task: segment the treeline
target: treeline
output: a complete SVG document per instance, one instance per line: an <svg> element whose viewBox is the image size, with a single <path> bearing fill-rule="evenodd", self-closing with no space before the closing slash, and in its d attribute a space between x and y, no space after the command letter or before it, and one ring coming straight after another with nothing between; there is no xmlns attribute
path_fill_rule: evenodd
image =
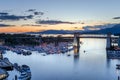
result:
<svg viewBox="0 0 120 80"><path fill-rule="evenodd" d="M0 36L0 38L4 38L8 37L6 38L15 37L13 38L18 37L34 37L34 35L30 35L22 34L9 34L1 33Z"/></svg>
<svg viewBox="0 0 120 80"><path fill-rule="evenodd" d="M49 43L47 44L52 43L58 44L58 42L69 42L70 40L70 42L74 40L72 39L66 38L59 36L55 37L51 36L47 37L49 36L45 37L32 35L22 34L0 34L0 39L3 39L5 41L5 45L12 45L10 46L15 45L38 45L42 43Z"/></svg>
<svg viewBox="0 0 120 80"><path fill-rule="evenodd" d="M15 45L39 45L40 43L38 39L39 38L35 38L35 35L31 35L21 34L0 34L0 39L3 39L5 41L5 45L12 45L10 46Z"/></svg>
<svg viewBox="0 0 120 80"><path fill-rule="evenodd" d="M41 37L42 43L50 43L63 42L73 42L73 39L61 37L61 36L54 37L52 36L47 37L49 36L45 37Z"/></svg>

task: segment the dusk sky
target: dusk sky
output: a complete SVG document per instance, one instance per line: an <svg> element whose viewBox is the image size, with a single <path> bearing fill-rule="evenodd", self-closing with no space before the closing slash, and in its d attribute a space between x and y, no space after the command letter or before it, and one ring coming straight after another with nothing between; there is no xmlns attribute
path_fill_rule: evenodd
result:
<svg viewBox="0 0 120 80"><path fill-rule="evenodd" d="M40 31L44 30L53 29L62 30L60 29L69 30L74 30L78 29L81 30L83 26L90 26L108 24L119 23L120 19L120 0L0 0L0 32L21 32L36 31Z"/></svg>

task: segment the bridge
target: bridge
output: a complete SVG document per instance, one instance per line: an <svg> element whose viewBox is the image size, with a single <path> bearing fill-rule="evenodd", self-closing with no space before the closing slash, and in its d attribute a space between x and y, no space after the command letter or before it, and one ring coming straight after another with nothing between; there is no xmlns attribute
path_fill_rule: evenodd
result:
<svg viewBox="0 0 120 80"><path fill-rule="evenodd" d="M77 33L78 37L81 38L107 38L107 35L102 35L88 34L81 34ZM65 38L71 38L69 39L74 38L74 34L65 34L59 35L55 34L57 35L48 35L50 36L46 35L42 36L44 35L41 36L45 38L46 37L51 37L58 38L56 37ZM31 36L27 37L29 36L25 37L27 36L21 37L17 36L13 38L23 38L30 39L28 38L34 39L38 39L42 37L36 36ZM0 35L0 39L4 39L9 37L1 37ZM76 33L75 32L75 34L76 34Z"/></svg>
<svg viewBox="0 0 120 80"><path fill-rule="evenodd" d="M51 42L54 42L56 46L57 46L60 41L62 42L66 41L70 41L74 43L73 44L75 56L77 55L78 56L79 55L80 41L81 38L93 38L106 39L107 40L107 44L106 48L109 48L107 49L111 48L113 42L114 43L118 43L119 40L118 39L119 37L112 36L110 35L111 36L105 35L88 35L76 33L75 34L71 34L70 36L63 35L51 36L41 36L43 37L37 36L28 36L20 37L22 36L8 37L4 37L0 36L0 39L4 39L3 40L11 38L14 40L14 39L19 40L19 39L23 39L24 42L24 39L28 39L29 42L29 39L38 40L39 42L43 40L45 42L49 42L47 43Z"/></svg>

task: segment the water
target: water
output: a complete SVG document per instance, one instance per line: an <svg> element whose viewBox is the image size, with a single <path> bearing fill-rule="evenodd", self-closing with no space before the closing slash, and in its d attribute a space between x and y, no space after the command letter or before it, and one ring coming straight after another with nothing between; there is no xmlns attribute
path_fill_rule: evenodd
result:
<svg viewBox="0 0 120 80"><path fill-rule="evenodd" d="M70 56L65 55L67 54L58 54L43 56L42 55L37 53L38 52L33 52L33 54L29 56L26 56L18 55L12 52L6 52L8 53L4 55L4 57L8 57L11 62L13 63L17 63L20 65L25 64L31 67L32 76L31 80L117 80L117 75L119 75L116 70L116 64L120 63L120 60L114 59L108 60L106 57L106 49L105 51L106 45L106 40L104 39L82 39L80 40L84 43L81 46L80 50L79 57L75 57L73 56L74 52L72 51L68 53L73 54ZM16 74L18 74L18 72L14 71L9 71L10 75L8 78L8 80L12 80L15 77L12 77ZM84 50L86 51L84 54Z"/></svg>

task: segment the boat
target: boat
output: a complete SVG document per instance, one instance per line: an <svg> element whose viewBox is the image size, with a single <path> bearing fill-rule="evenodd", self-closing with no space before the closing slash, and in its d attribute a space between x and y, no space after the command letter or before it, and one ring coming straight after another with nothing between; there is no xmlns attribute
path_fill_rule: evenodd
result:
<svg viewBox="0 0 120 80"><path fill-rule="evenodd" d="M18 71L22 70L21 69L20 66L16 63L14 63L14 68Z"/></svg>
<svg viewBox="0 0 120 80"><path fill-rule="evenodd" d="M30 67L26 65L22 65L21 68L20 73L21 73L19 78L17 79L20 80L30 80L31 78L31 72Z"/></svg>
<svg viewBox="0 0 120 80"><path fill-rule="evenodd" d="M9 60L8 58L2 58L4 59L0 59L0 68L7 70L13 70L13 65Z"/></svg>
<svg viewBox="0 0 120 80"><path fill-rule="evenodd" d="M33 53L31 51L27 51L27 55L31 55Z"/></svg>
<svg viewBox="0 0 120 80"><path fill-rule="evenodd" d="M33 53L30 51L26 51L28 52L24 51L21 53L26 56L27 55L31 55Z"/></svg>
<svg viewBox="0 0 120 80"><path fill-rule="evenodd" d="M67 54L67 56L71 56L71 54Z"/></svg>
<svg viewBox="0 0 120 80"><path fill-rule="evenodd" d="M45 53L41 53L42 56L46 56L48 54Z"/></svg>
<svg viewBox="0 0 120 80"><path fill-rule="evenodd" d="M116 69L120 69L120 64L116 64Z"/></svg>
<svg viewBox="0 0 120 80"><path fill-rule="evenodd" d="M7 71L3 69L0 68L0 80L2 80L6 79L9 75Z"/></svg>
<svg viewBox="0 0 120 80"><path fill-rule="evenodd" d="M22 70L26 72L31 73L30 68L30 67L26 65L22 65L21 68Z"/></svg>
<svg viewBox="0 0 120 80"><path fill-rule="evenodd" d="M30 80L31 79L31 75L30 77L27 72L22 72L18 78L18 80Z"/></svg>

